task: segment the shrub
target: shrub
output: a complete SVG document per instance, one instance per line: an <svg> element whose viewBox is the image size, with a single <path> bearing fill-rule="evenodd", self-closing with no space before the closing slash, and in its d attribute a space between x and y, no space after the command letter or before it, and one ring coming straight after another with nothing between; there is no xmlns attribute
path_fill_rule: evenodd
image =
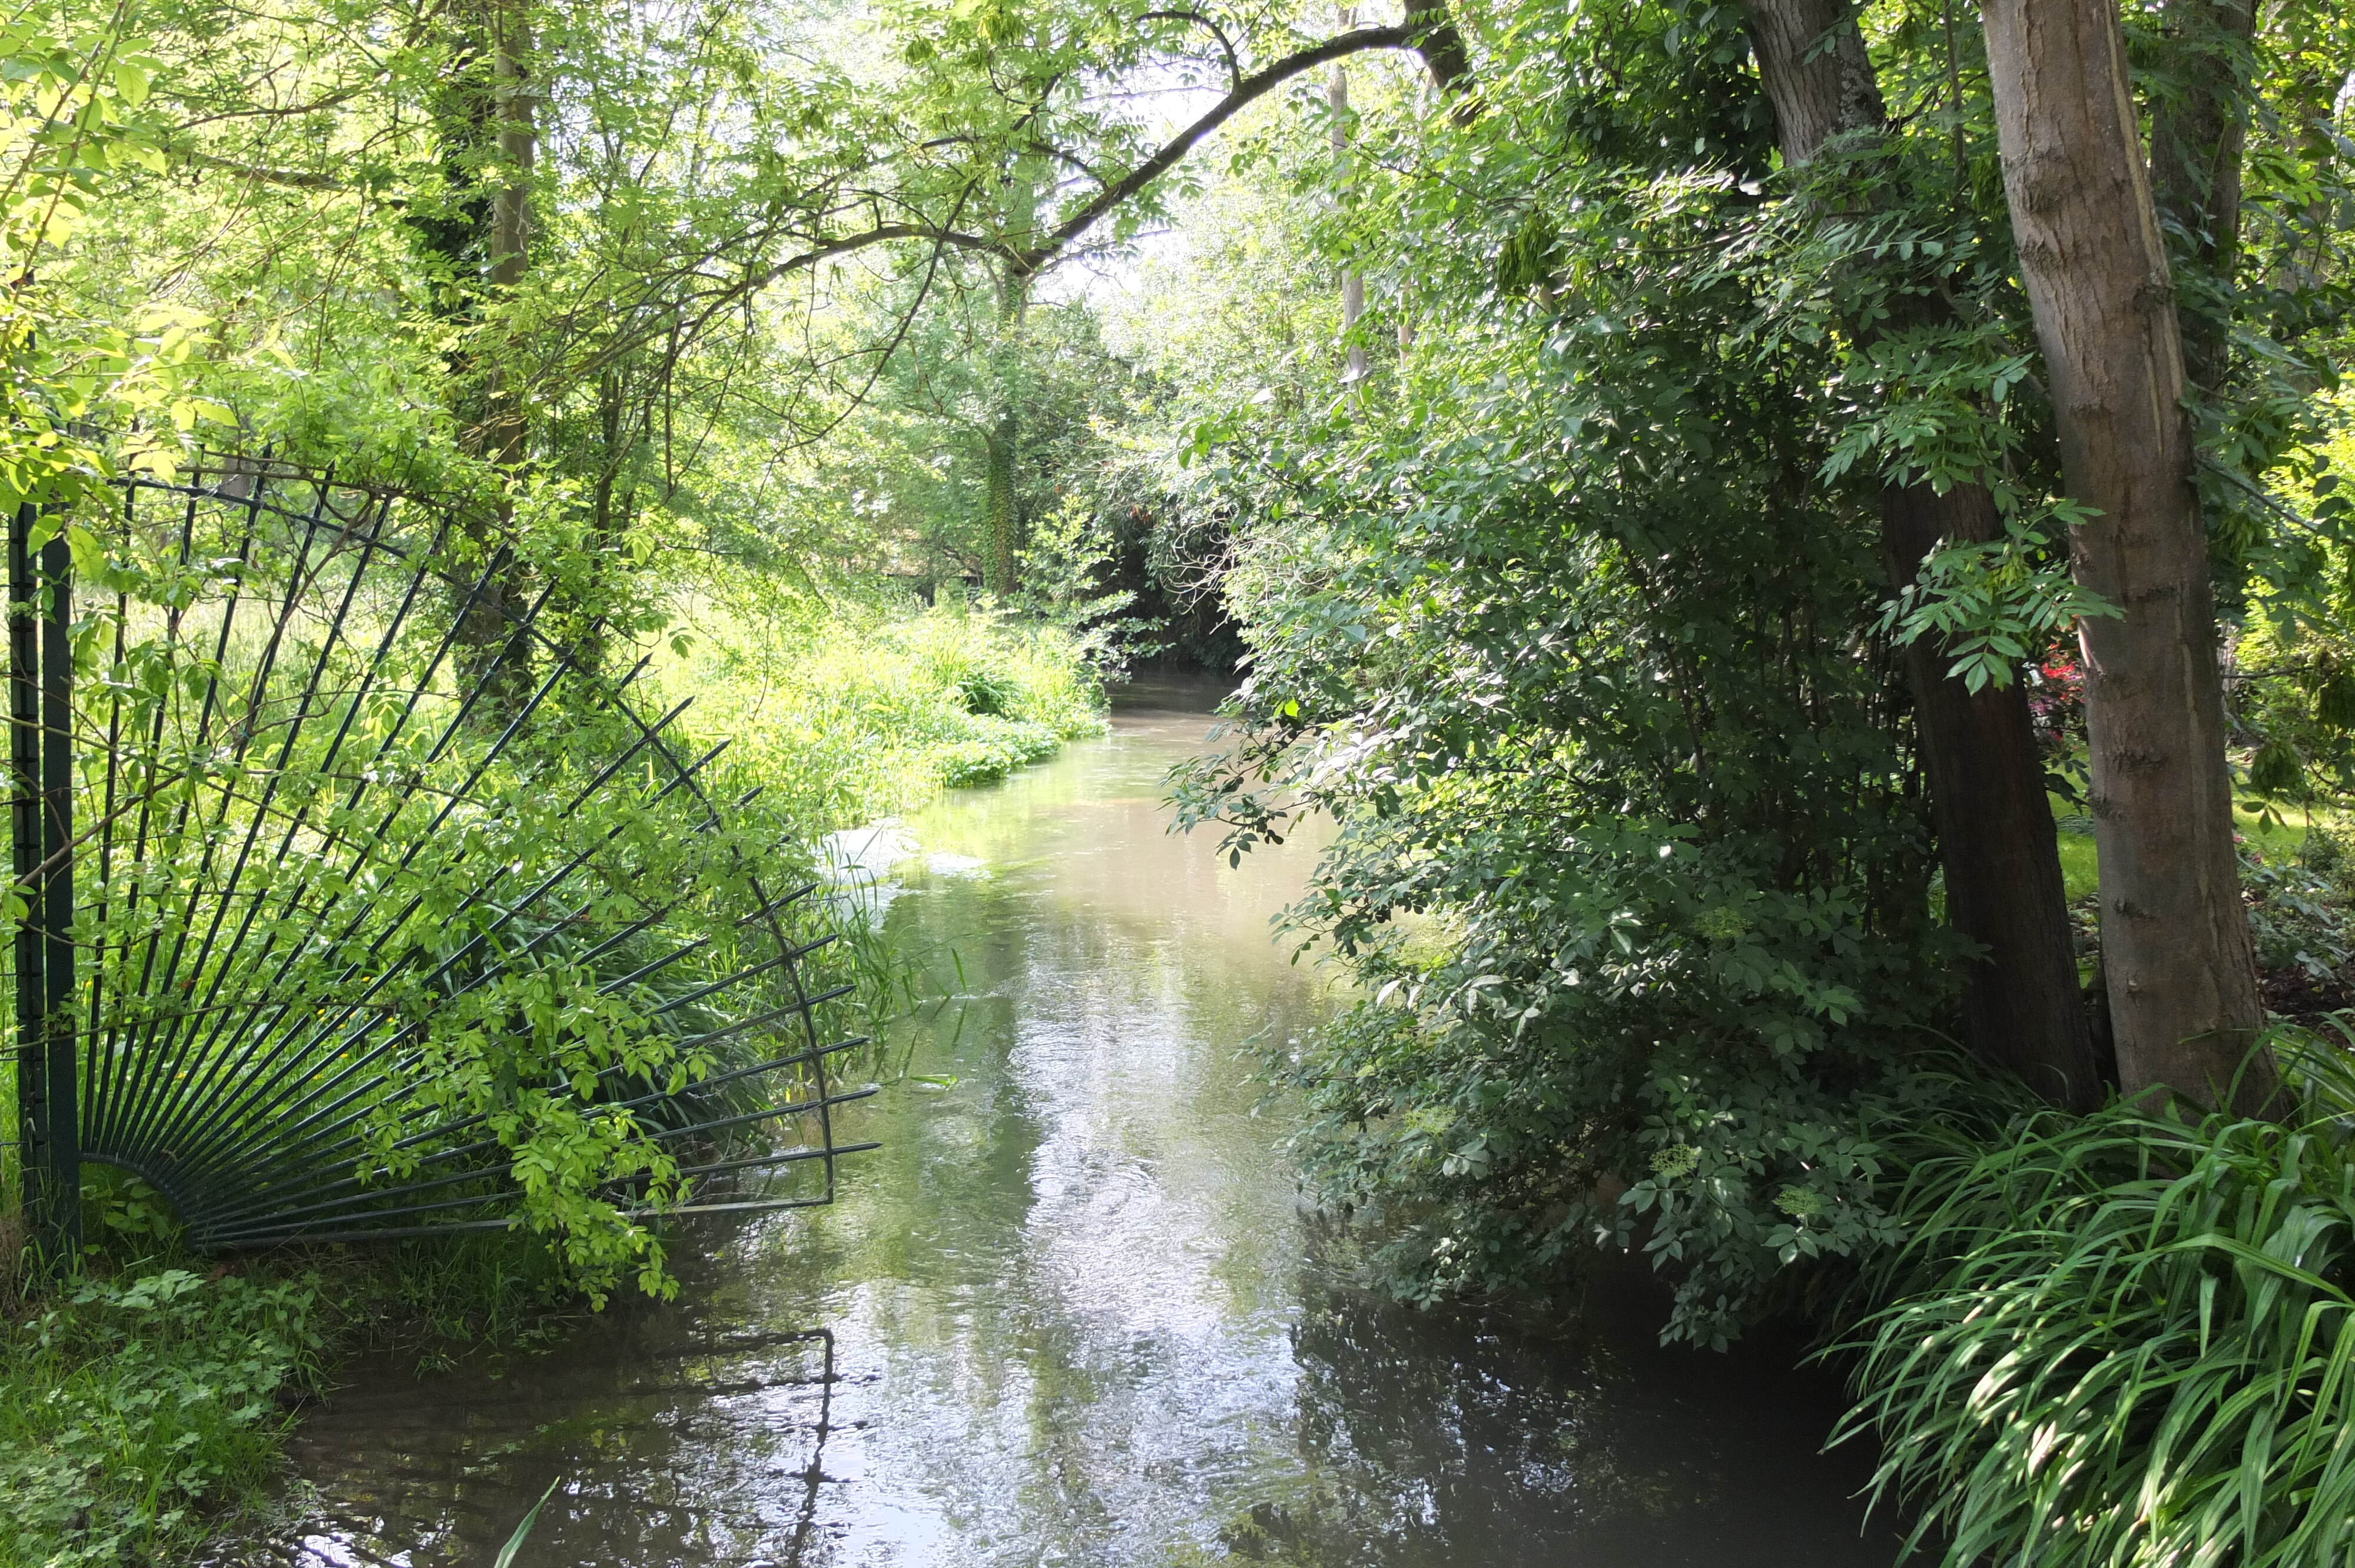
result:
<svg viewBox="0 0 2355 1568"><path fill-rule="evenodd" d="M2325 829L2311 831L2295 854L2268 855L2254 846L2243 845L2239 853L2244 887L2250 898L2252 928L2261 967L2269 970L2295 969L2317 981L2330 981L2355 954L2355 940L2347 928L2343 890L2338 879L2345 874L2340 842Z"/></svg>

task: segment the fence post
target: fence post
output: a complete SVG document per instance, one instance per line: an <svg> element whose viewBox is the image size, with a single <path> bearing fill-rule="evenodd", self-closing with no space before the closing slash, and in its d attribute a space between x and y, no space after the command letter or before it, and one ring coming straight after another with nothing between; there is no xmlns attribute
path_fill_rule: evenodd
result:
<svg viewBox="0 0 2355 1568"><path fill-rule="evenodd" d="M71 932L75 918L76 859L73 836L72 565L69 545L61 534L44 545L39 586L48 592L48 614L41 620L42 913L47 1109L46 1187L48 1211L40 1217L55 1258L61 1264L80 1254L81 1177L77 1060L76 964Z"/></svg>
<svg viewBox="0 0 2355 1568"><path fill-rule="evenodd" d="M61 1267L78 1250L80 1243L80 1150L72 995L74 963L69 933L73 920L71 756L70 554L61 537L44 547L37 573L29 536L39 510L26 503L10 518L8 546L8 654L12 872L25 911L14 937L18 1150L24 1209L32 1241L46 1267Z"/></svg>

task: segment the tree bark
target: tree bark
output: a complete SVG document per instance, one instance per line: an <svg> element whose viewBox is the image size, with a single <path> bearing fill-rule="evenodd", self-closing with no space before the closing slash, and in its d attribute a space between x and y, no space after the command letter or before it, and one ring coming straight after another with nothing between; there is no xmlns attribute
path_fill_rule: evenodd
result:
<svg viewBox="0 0 2355 1568"><path fill-rule="evenodd" d="M1365 309L1364 276L1355 269L1344 268L1341 277L1342 335L1345 347L1344 386L1354 388L1369 372L1366 346L1357 338L1357 327ZM1327 84L1327 102L1331 116L1331 143L1337 167L1346 159L1349 143L1348 79L1346 66L1335 64ZM1353 23L1353 14L1344 11L1341 24L1346 28Z"/></svg>
<svg viewBox="0 0 2355 1568"><path fill-rule="evenodd" d="M1947 673L1944 649L1923 641L1907 651L1907 671L1945 879L1948 922L1987 951L1963 976L1966 1037L1976 1053L2009 1067L2056 1103L2084 1108L2098 1103L2103 1090L2079 991L2056 840L2026 693L2019 683L1973 693ZM1885 109L1861 36L1837 0L1751 0L1751 36L1787 164L1804 166L1836 135L1885 135ZM1911 584L1925 557L1944 542L1985 542L2002 528L1991 494L1980 485L1955 486L1942 495L1926 483L1884 486L1881 498L1884 555L1895 586ZM1868 343L1882 327L1859 321L1849 331ZM1945 307L1925 300L1914 305L1918 319Z"/></svg>
<svg viewBox="0 0 2355 1568"><path fill-rule="evenodd" d="M2124 612L2082 621L2095 832L2101 858L2102 938L2120 1076L2128 1095L2167 1089L2208 1106L2223 1104L2264 1019L2233 844L2224 724L2206 543L2194 492L2181 341L2169 275L2129 91L2124 42L2113 0L1986 0L1983 14L2007 196L2019 262L2048 374L2065 482L2074 500L2098 513L2072 534L2073 577ZM2243 1112L2267 1106L2275 1088L2270 1061L2254 1059L2230 1098Z"/></svg>

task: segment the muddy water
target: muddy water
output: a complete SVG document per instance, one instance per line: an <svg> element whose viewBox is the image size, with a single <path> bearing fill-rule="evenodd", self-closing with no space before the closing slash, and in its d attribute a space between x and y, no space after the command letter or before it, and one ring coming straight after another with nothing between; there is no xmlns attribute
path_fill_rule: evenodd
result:
<svg viewBox="0 0 2355 1568"><path fill-rule="evenodd" d="M1539 1317L1402 1311L1359 1289L1347 1245L1302 1211L1283 1148L1287 1120L1246 1081L1252 1043L1297 1034L1334 1003L1319 976L1270 944L1268 917L1299 889L1311 851L1295 845L1230 870L1207 843L1167 836L1158 779L1204 737L1201 713L1132 703L1112 734L995 788L961 793L906 824L888 927L929 963L947 1001L897 1042L908 1080L858 1108L846 1135L884 1143L849 1163L837 1206L706 1230L680 1305L610 1312L549 1357L423 1380L368 1374L306 1425L294 1452L313 1517L233 1561L485 1567L531 1499L558 1486L517 1566L1179 1564L1232 1560L1366 1566L1885 1564L1892 1541L1860 1533L1859 1458L1819 1456L1838 1391L1790 1369L1794 1346L1768 1340L1725 1358L1656 1347L1662 1297L1639 1271L1601 1277L1579 1309Z"/></svg>

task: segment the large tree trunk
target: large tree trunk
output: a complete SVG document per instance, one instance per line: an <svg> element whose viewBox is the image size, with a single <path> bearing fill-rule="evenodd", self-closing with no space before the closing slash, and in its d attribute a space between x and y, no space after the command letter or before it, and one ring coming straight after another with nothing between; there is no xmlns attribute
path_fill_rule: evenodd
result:
<svg viewBox="0 0 2355 1568"><path fill-rule="evenodd" d="M2005 182L2019 263L2047 368L2066 485L2075 501L2099 513L2072 533L2074 577L2124 612L2082 622L2092 757L2092 806L2100 853L2104 956L2120 1075L2129 1095L2162 1087L2210 1106L2222 1102L2264 1018L2233 846L2225 733L2206 543L2191 482L2192 452L2179 326L2132 103L2115 0L1987 0L1983 13ZM2275 1087L2269 1063L2257 1060L2243 1078L2235 1105L2248 1110L2268 1104Z"/></svg>
<svg viewBox="0 0 2355 1568"><path fill-rule="evenodd" d="M1021 442L1021 339L1037 262L1007 264L996 273L997 337L991 353L996 407L985 431L985 586L1002 601L1020 588L1020 550L1027 532L1017 482ZM1018 255L1031 252L1039 242L1039 204L1052 180L1039 154L1026 152L1013 158L1001 195L1003 233Z"/></svg>
<svg viewBox="0 0 2355 1568"><path fill-rule="evenodd" d="M1941 647L1919 641L1908 652L1907 667L1946 883L1948 919L1955 927L1987 951L1964 976L1965 1026L1974 1050L2012 1069L2055 1102L2085 1108L2103 1093L2080 996L2055 834L2025 691L2017 683L1974 693L1945 673L1950 661ZM1861 37L1837 0L1751 0L1752 37L1786 163L1803 166L1836 134L1885 135L1884 108ZM1893 582L1903 587L1941 542L1981 542L1998 536L2001 524L1990 493L1977 485L1955 486L1944 494L1919 483L1885 486L1881 497L1884 549ZM1881 327L1862 321L1850 329L1868 340Z"/></svg>

